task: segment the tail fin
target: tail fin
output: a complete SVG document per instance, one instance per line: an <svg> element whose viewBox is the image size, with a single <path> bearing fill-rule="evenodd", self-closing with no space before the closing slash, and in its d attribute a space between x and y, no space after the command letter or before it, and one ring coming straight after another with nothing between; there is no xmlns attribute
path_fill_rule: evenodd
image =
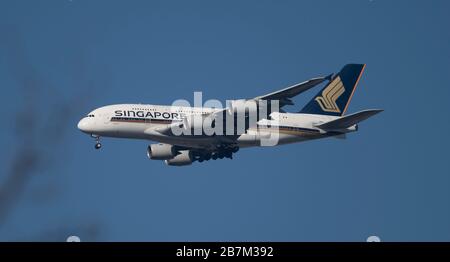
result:
<svg viewBox="0 0 450 262"><path fill-rule="evenodd" d="M337 116L342 116L346 111L354 92L360 78L365 68L365 64L346 64L338 74L334 76L328 84L298 113L330 115Z"/></svg>

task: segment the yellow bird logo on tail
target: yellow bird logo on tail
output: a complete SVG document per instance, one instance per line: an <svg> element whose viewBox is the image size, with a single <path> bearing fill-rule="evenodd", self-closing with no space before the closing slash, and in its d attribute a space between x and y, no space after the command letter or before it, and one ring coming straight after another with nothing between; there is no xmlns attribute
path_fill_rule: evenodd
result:
<svg viewBox="0 0 450 262"><path fill-rule="evenodd" d="M341 111L336 103L337 99L345 92L345 88L339 76L338 76L330 83L328 87L323 90L322 94L323 95L315 98L315 99L323 111L327 112L331 112L340 113Z"/></svg>

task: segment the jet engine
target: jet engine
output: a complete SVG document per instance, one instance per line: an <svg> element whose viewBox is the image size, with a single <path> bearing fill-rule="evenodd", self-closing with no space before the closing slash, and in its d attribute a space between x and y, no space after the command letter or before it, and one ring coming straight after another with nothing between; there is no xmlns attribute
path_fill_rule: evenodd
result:
<svg viewBox="0 0 450 262"><path fill-rule="evenodd" d="M179 153L175 150L173 145L165 144L159 143L161 144L152 144L148 146L147 153L148 158L154 160L165 160L173 158Z"/></svg>
<svg viewBox="0 0 450 262"><path fill-rule="evenodd" d="M193 154L191 151L187 150L183 150L178 152L180 152L180 153L174 157L170 159L165 160L166 165L177 166L191 165L194 160Z"/></svg>

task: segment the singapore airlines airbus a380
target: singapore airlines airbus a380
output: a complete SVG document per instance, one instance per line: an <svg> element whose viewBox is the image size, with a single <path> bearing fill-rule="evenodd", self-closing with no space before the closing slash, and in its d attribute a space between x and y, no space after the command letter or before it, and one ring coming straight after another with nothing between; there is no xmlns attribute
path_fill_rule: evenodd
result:
<svg viewBox="0 0 450 262"><path fill-rule="evenodd" d="M175 103L169 106L148 105L140 104L121 104L104 106L94 110L78 122L78 128L96 139L95 149L101 148L100 137L132 138L150 140L158 142L148 146L147 154L150 159L159 160L164 160L166 164L176 166L189 165L196 161L201 162L213 159L229 158L241 148L256 146L271 146L329 137L344 138L347 133L357 131L358 123L382 111L378 109L364 110L353 114L345 115L347 109L359 80L365 68L365 64L348 64L337 74L312 79L272 93L254 98L230 101L228 106L224 108L202 105L193 107L180 105ZM291 98L324 82L327 83L311 101L297 113L287 113L281 107L288 105L293 105Z"/></svg>

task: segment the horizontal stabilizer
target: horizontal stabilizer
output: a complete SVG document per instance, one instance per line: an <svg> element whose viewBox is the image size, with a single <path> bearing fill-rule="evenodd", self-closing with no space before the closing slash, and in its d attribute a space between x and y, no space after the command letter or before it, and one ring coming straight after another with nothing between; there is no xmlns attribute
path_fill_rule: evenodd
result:
<svg viewBox="0 0 450 262"><path fill-rule="evenodd" d="M375 109L371 110L365 110L352 114L337 119L315 126L323 130L328 131L337 131L345 129L354 125L369 118L370 117L383 111L384 110L379 109Z"/></svg>

